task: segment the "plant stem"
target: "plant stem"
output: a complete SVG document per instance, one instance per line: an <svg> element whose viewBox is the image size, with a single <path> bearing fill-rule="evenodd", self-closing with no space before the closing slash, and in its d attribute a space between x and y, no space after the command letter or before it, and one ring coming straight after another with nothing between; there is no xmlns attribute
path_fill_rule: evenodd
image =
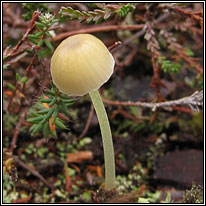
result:
<svg viewBox="0 0 206 206"><path fill-rule="evenodd" d="M105 108L98 90L95 90L89 93L89 94L94 106L98 119L102 136L103 146L104 151L105 169L105 188L109 190L110 189L112 189L115 185L115 166L114 153L112 137L111 131L110 127L109 122Z"/></svg>

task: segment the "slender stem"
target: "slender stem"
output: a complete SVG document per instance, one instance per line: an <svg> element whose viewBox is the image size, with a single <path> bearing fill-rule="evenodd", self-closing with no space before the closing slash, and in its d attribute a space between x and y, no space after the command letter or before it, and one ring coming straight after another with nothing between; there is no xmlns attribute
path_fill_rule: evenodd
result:
<svg viewBox="0 0 206 206"><path fill-rule="evenodd" d="M98 119L102 136L103 146L104 151L105 167L105 188L108 189L112 189L115 185L115 166L114 153L113 144L110 126L109 123L105 108L98 90L95 90L89 93L89 94L94 106Z"/></svg>

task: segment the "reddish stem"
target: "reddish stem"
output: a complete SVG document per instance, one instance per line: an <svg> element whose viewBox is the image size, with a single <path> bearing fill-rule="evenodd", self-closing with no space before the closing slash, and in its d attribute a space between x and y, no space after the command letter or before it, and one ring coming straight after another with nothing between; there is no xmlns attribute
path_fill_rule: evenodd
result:
<svg viewBox="0 0 206 206"><path fill-rule="evenodd" d="M15 129L11 144L10 148L10 152L13 153L13 151L16 147L16 143L18 138L20 127L21 127L23 123L27 112L27 108L26 107L22 108L22 109L20 113L18 122Z"/></svg>
<svg viewBox="0 0 206 206"><path fill-rule="evenodd" d="M58 35L52 40L54 41L58 41L64 39L69 36L76 34L85 33L93 33L103 31L109 31L122 30L120 29L125 30L138 30L142 29L145 25L144 24L141 24L137 25L110 25L102 26L98 26L87 28L77 30L73 31L66 32Z"/></svg>

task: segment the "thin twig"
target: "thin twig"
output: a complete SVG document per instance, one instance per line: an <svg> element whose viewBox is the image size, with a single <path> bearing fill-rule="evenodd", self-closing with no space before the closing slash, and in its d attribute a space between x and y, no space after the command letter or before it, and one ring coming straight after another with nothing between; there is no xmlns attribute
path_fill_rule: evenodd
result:
<svg viewBox="0 0 206 206"><path fill-rule="evenodd" d="M123 41L121 45L120 45L116 48L114 48L114 50L111 51L114 52L118 50L122 47L127 45L128 44L132 41L140 37L145 34L145 33L147 29L147 25L145 24L142 29L142 30L139 31L124 41ZM167 13L166 13L162 15L158 18L155 20L154 21L155 24L157 24L164 20L170 16L170 12L169 12Z"/></svg>
<svg viewBox="0 0 206 206"><path fill-rule="evenodd" d="M132 41L142 36L145 32L147 28L147 26L144 26L142 30L139 31L124 41L123 40L122 44L112 50L113 53L118 50L122 47L126 46L128 44Z"/></svg>
<svg viewBox="0 0 206 206"><path fill-rule="evenodd" d="M156 111L157 108L165 108L180 105L185 105L189 106L192 110L193 111L200 111L199 108L199 107L203 105L203 91L195 91L191 96L180 98L180 99L163 102L157 103L137 102L130 102L132 101L125 102L113 101L103 98L102 98L104 102L108 104L115 105L120 106L118 105L125 106L136 106L152 108L152 111Z"/></svg>
<svg viewBox="0 0 206 206"><path fill-rule="evenodd" d="M13 151L16 147L16 144L20 128L21 127L23 123L27 112L27 108L25 106L20 112L19 119L15 129L11 144L10 148L10 152L13 153Z"/></svg>
<svg viewBox="0 0 206 206"><path fill-rule="evenodd" d="M29 54L26 52L24 52L14 58L10 61L8 63L4 64L5 67L10 66L12 64L16 63L21 59L25 57L25 56Z"/></svg>
<svg viewBox="0 0 206 206"><path fill-rule="evenodd" d="M16 156L13 156L16 163L17 163L22 167L27 170L32 174L37 177L49 187L50 187L53 192L54 190L55 189L53 185L48 182L40 173L33 168L31 168L31 167L27 165Z"/></svg>
<svg viewBox="0 0 206 206"><path fill-rule="evenodd" d="M138 30L142 29L145 25L143 24L139 24L137 25L110 25L102 26L98 26L87 28L77 30L73 31L66 32L58 35L52 39L54 41L58 41L63 39L67 37L75 34L86 33L92 33L106 31L124 30Z"/></svg>
<svg viewBox="0 0 206 206"><path fill-rule="evenodd" d="M116 42L112 45L108 47L108 49L111 53L111 50L115 48L116 47L121 44L121 41L118 41Z"/></svg>
<svg viewBox="0 0 206 206"><path fill-rule="evenodd" d="M22 44L27 38L30 33L35 27L35 22L38 18L40 14L40 13L39 11L35 11L33 14L33 15L28 28L26 32L22 38L18 43L11 51L8 55L9 56L11 56L15 54L15 52L17 52L19 48Z"/></svg>
<svg viewBox="0 0 206 206"><path fill-rule="evenodd" d="M92 118L94 113L94 107L92 103L91 107L87 122L84 129L80 135L77 139L81 139L84 135L85 137L85 135L87 132L91 123Z"/></svg>

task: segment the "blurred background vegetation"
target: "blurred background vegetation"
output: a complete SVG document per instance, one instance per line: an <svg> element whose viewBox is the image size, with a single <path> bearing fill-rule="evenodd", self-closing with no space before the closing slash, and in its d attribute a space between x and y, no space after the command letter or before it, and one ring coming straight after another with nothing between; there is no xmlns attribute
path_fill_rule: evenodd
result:
<svg viewBox="0 0 206 206"><path fill-rule="evenodd" d="M203 112L200 104L194 105L189 104L175 105L153 109L143 106L134 106L141 102L148 103L166 102L189 96L196 91L201 91L203 86L203 3L194 3L3 3L3 114L3 164L4 168L3 183L3 203L100 203L104 202L129 203L203 203ZM92 106L89 97L76 98L68 99L52 85L50 74L50 59L54 50L63 39L78 33L90 33L101 39L110 50L114 57L116 63L114 73L109 81L102 87L100 91L105 103L111 126L115 150L116 168L116 190L108 194L102 188L104 168L103 154L99 126Z"/></svg>

